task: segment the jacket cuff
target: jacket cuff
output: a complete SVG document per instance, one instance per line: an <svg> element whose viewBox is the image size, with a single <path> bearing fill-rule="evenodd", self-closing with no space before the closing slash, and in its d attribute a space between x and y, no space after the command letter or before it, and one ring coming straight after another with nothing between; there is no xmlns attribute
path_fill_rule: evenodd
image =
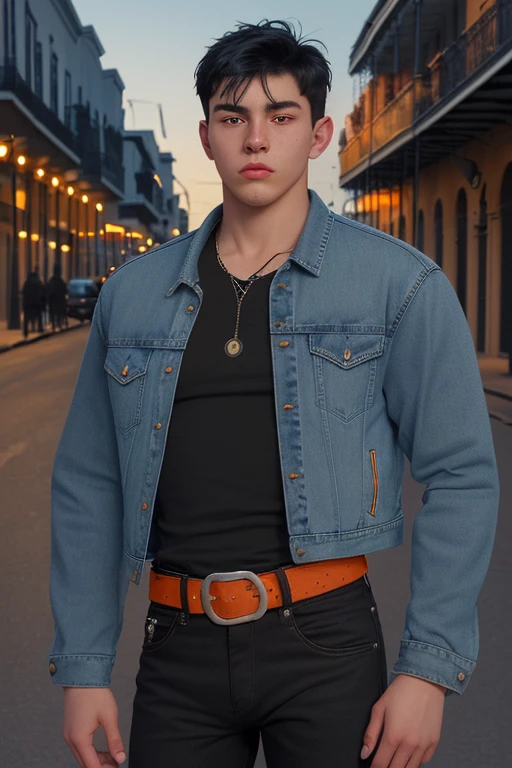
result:
<svg viewBox="0 0 512 768"><path fill-rule="evenodd" d="M110 687L111 675L115 657L103 655L51 655L49 661L49 671L52 678L52 682L58 685L82 687Z"/></svg>
<svg viewBox="0 0 512 768"><path fill-rule="evenodd" d="M465 691L475 667L476 662L457 655L438 646L409 640L402 640L399 654L389 678L389 684L399 674L406 674L434 682L447 688L447 695L455 693L460 695Z"/></svg>

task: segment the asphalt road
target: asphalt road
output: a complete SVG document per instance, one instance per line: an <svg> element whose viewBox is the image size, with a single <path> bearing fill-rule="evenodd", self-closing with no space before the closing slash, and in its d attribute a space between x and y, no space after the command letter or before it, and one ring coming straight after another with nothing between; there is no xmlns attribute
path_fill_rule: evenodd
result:
<svg viewBox="0 0 512 768"><path fill-rule="evenodd" d="M4 569L0 587L2 614L0 637L0 765L27 768L71 768L76 765L61 737L62 689L52 684L46 666L53 629L48 596L50 481L53 459L70 401L88 333L88 326L0 355L0 464L1 510ZM433 768L511 768L509 744L512 706L512 672L509 663L512 644L511 593L512 554L511 549L512 518L508 513L512 499L512 427L491 419L501 478L501 517L491 567L479 601L481 644L479 662L466 694L447 699L441 744L430 764ZM406 543L401 547L371 555L369 572L384 629L389 667L397 654L408 596L409 541L414 515L420 507L423 487L412 480L407 466L404 490L404 506L407 522ZM112 687L118 703L122 733L127 745L134 685L147 601L147 575L140 588L130 587L123 632L119 646ZM256 768L265 768L260 754Z"/></svg>

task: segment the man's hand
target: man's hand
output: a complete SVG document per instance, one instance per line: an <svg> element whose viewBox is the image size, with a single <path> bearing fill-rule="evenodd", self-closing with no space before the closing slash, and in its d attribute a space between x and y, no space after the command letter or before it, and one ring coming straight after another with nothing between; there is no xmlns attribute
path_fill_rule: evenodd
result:
<svg viewBox="0 0 512 768"><path fill-rule="evenodd" d="M360 757L365 760L375 747L383 727L382 739L372 762L372 768L418 768L432 759L440 739L446 688L426 680L403 674L399 674L372 708L371 719L364 736L364 746Z"/></svg>
<svg viewBox="0 0 512 768"><path fill-rule="evenodd" d="M110 688L93 688L65 687L64 692L64 738L81 768L99 768L103 765L116 766L124 762L126 757L118 725L118 712L116 703ZM101 725L106 735L109 752L98 752L93 745L93 734Z"/></svg>

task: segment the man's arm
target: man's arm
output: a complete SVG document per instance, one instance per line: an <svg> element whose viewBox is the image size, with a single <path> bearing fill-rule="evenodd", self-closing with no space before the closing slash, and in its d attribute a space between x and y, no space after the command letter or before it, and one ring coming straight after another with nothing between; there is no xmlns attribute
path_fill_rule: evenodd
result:
<svg viewBox="0 0 512 768"><path fill-rule="evenodd" d="M499 484L490 423L471 333L458 298L446 275L438 268L427 275L402 316L393 338L384 384L388 413L397 426L399 444L410 462L412 477L427 487L423 496L423 505L414 522L410 581L411 595L399 657L393 668L392 679L399 673L420 677L447 687L448 693L465 691L479 652L476 602L488 568L495 534L499 493Z"/></svg>
<svg viewBox="0 0 512 768"><path fill-rule="evenodd" d="M52 541L50 593L56 631L50 654L50 670L54 683L66 686L109 686L117 641L121 632L124 601L130 576L123 573L122 559L123 539L123 503L121 479L115 431L104 364L106 349L101 313L102 291L97 303L73 398L55 457L52 479Z"/></svg>

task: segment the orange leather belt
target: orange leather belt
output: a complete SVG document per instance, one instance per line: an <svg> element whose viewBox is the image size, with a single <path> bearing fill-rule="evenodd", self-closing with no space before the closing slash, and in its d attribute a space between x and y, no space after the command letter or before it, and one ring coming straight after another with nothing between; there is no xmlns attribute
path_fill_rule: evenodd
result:
<svg viewBox="0 0 512 768"><path fill-rule="evenodd" d="M260 618L267 610L283 606L282 590L275 570L258 575L248 571L236 571L224 573L212 573L205 579L185 578L189 614L207 614L214 623L223 624L242 623ZM293 602L319 595L355 581L368 571L366 556L359 556L327 560L296 566L290 566L283 569L287 579ZM181 577L150 571L149 598L152 601L183 610L181 596Z"/></svg>

